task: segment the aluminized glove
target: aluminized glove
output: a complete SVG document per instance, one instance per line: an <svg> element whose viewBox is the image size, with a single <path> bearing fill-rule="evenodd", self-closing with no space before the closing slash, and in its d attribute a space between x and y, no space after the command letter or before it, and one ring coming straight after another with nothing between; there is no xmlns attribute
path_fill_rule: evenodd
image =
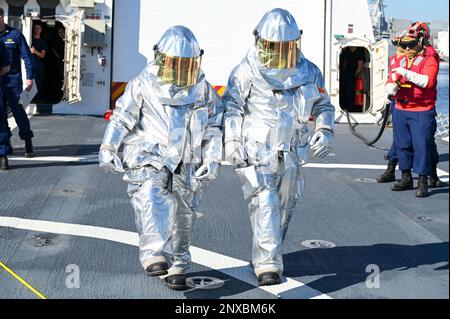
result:
<svg viewBox="0 0 450 319"><path fill-rule="evenodd" d="M385 92L387 96L386 102L389 97L392 97L396 96L397 93L399 88L397 84L395 83L387 83L385 86Z"/></svg>
<svg viewBox="0 0 450 319"><path fill-rule="evenodd" d="M331 146L333 142L334 136L333 132L326 130L318 130L312 137L310 141L311 150L313 153L313 157L321 159L325 157L329 154L331 150Z"/></svg>
<svg viewBox="0 0 450 319"><path fill-rule="evenodd" d="M200 180L213 180L217 178L219 174L220 168L220 164L216 162L210 162L200 166L200 168L195 172L194 177L195 179Z"/></svg>
<svg viewBox="0 0 450 319"><path fill-rule="evenodd" d="M106 172L111 172L122 173L126 171L123 168L123 166L119 157L116 152L113 151L107 148L100 147L99 156L98 154L99 164L100 168Z"/></svg>
<svg viewBox="0 0 450 319"><path fill-rule="evenodd" d="M225 143L225 161L226 161L234 165L242 165L246 164L246 161L247 157L243 146L241 143L234 141L230 141Z"/></svg>
<svg viewBox="0 0 450 319"><path fill-rule="evenodd" d="M396 74L399 74L408 80L408 81L413 83L422 88L424 88L428 85L429 79L430 78L426 75L420 74L406 69L401 67L400 67L393 70Z"/></svg>

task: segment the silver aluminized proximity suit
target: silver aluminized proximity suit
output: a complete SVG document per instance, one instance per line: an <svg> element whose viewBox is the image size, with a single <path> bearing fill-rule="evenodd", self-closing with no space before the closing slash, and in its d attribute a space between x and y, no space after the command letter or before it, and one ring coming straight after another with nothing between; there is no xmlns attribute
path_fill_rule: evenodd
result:
<svg viewBox="0 0 450 319"><path fill-rule="evenodd" d="M267 272L275 272L280 276L283 270L281 247L296 203L302 199L304 183L300 168L306 162L310 148L315 157L322 158L328 154L333 140L334 114L335 110L324 88L324 82L320 70L300 53L299 44L296 49L298 56L296 61L291 52L271 51L281 42L300 42L301 34L294 19L285 9L273 9L265 14L255 31L257 41L244 59L231 73L226 90L222 98L225 106L224 123L225 145L225 160L238 165L236 172L241 181L245 199L250 199L249 210L253 234L252 262L257 276ZM307 123L311 115L315 122L314 133L310 132ZM290 63L292 67L282 68Z"/></svg>
<svg viewBox="0 0 450 319"><path fill-rule="evenodd" d="M128 191L135 213L135 221L139 235L140 261L144 269L155 263L166 262L170 265L169 275L184 274L191 263L189 249L191 238L191 229L196 216L195 210L199 203L202 190L209 179L213 179L217 176L222 156L222 124L223 106L217 94L199 68L202 53L192 32L185 27L178 26L168 29L155 48L157 58L148 64L141 74L128 83L125 93L118 101L105 134L99 155L100 165L106 169L125 172L123 179L129 183ZM117 154L121 144L124 144L123 157L124 170ZM195 64L199 69L189 69ZM182 79L178 86L173 83Z"/></svg>

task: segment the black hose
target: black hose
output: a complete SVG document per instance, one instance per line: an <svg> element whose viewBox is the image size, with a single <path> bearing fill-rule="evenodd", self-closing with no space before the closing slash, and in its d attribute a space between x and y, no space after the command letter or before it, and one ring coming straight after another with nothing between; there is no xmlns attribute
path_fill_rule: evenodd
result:
<svg viewBox="0 0 450 319"><path fill-rule="evenodd" d="M347 118L349 127L352 134L364 142L366 145L371 146L375 144L381 137L384 132L386 126L390 111L390 104L387 104L384 111L381 127L377 135L373 140L369 141L363 136L357 132L355 130L351 123L349 114L347 110L344 110L346 113Z"/></svg>

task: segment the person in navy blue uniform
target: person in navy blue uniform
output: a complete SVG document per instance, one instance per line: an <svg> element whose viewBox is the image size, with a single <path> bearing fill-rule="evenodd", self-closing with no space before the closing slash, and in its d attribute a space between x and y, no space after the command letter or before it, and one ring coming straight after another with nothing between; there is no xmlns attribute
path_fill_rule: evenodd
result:
<svg viewBox="0 0 450 319"><path fill-rule="evenodd" d="M9 134L7 125L5 125L3 121L0 121L0 170L5 170L9 168L7 156L10 152L9 139ZM10 70L9 57L4 43L0 40L0 86L1 84L1 76L9 72ZM3 104L2 94L2 90L0 90L0 113L3 112L4 105Z"/></svg>
<svg viewBox="0 0 450 319"><path fill-rule="evenodd" d="M34 157L32 141L34 135L31 129L29 120L23 106L19 103L20 95L23 90L23 86L21 68L21 58L24 62L27 76L26 85L26 90L31 90L33 84L34 72L34 64L32 54L24 36L17 30L4 23L4 10L0 7L0 41L3 42L9 55L10 69L9 73L2 77L2 89L4 106L3 111L0 115L0 121L4 121L4 125L8 126L7 121L6 104L8 104L13 114L15 120L19 129L19 135L21 139L25 141L25 157ZM12 135L8 127L9 137Z"/></svg>

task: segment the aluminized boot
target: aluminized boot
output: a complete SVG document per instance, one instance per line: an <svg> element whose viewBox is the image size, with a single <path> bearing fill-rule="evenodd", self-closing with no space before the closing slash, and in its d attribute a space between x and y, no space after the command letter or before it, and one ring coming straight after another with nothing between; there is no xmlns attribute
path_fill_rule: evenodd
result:
<svg viewBox="0 0 450 319"><path fill-rule="evenodd" d="M165 278L166 283L169 288L175 290L186 290L187 286L186 281L186 276L183 274L178 274L176 275L171 275Z"/></svg>

